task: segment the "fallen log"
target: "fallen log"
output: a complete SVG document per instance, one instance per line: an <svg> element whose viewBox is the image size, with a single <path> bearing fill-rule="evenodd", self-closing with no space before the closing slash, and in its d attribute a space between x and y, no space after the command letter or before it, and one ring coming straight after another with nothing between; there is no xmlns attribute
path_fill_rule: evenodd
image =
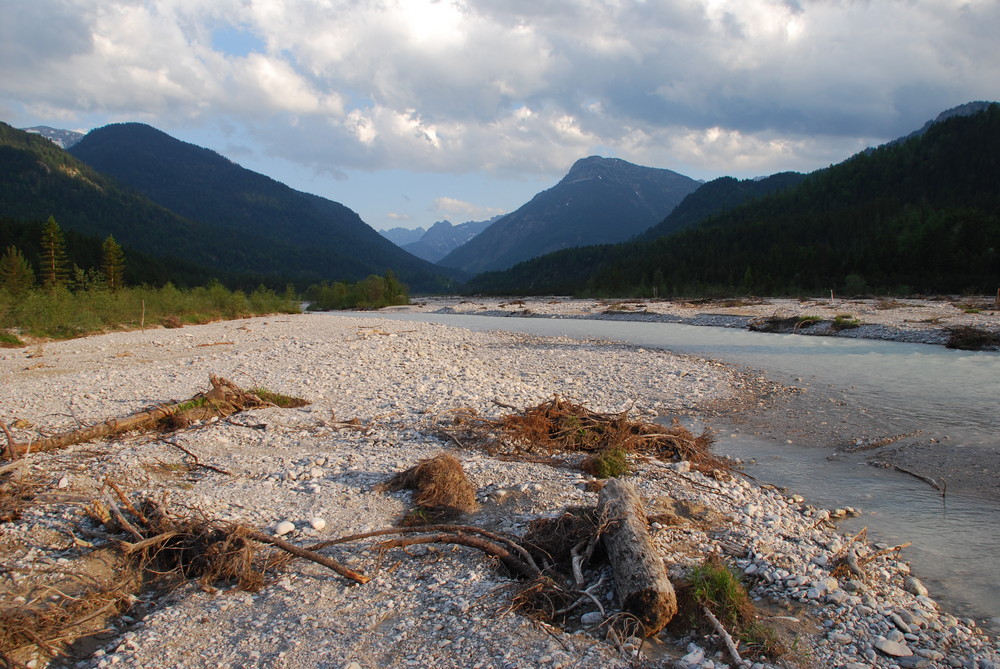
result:
<svg viewBox="0 0 1000 669"><path fill-rule="evenodd" d="M151 430L168 418L195 405L200 409L207 408L211 414L223 418L238 411L271 405L252 393L246 392L225 379L210 375L212 389L196 395L190 400L156 407L121 418L111 419L98 424L73 430L33 441L8 444L7 453L11 460L19 458L31 452L41 452L61 449L73 445L137 430Z"/></svg>
<svg viewBox="0 0 1000 669"><path fill-rule="evenodd" d="M635 616L641 624L645 635L650 636L662 630L677 613L676 595L665 568L652 543L648 531L648 523L638 494L634 485L621 479L612 479L599 491L598 512L608 523L603 535L604 544L614 571L615 589L623 611Z"/></svg>

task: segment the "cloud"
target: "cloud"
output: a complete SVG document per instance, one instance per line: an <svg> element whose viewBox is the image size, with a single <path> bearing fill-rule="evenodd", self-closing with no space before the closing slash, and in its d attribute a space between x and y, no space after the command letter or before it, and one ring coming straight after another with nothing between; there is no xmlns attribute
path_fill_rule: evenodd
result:
<svg viewBox="0 0 1000 669"><path fill-rule="evenodd" d="M458 199L449 197L439 197L434 200L430 210L439 214L465 218L466 219L481 219L485 220L494 216L507 213L500 209L478 205Z"/></svg>
<svg viewBox="0 0 1000 669"><path fill-rule="evenodd" d="M411 220L411 216L407 214L403 214L392 212L390 212L386 214L387 219L388 218L395 221L407 221Z"/></svg>
<svg viewBox="0 0 1000 669"><path fill-rule="evenodd" d="M687 165L718 174L771 169L809 169L841 159L856 149L907 133L943 109L973 99L996 99L1000 68L995 46L1000 7L994 0L666 0L654 2L607 2L603 0L310 0L219 0L210 4L193 0L33 0L6 17L0 29L0 108L70 120L88 115L147 121L161 127L235 125L263 151L321 172L395 169L452 173L479 171L505 177L558 174L595 148L635 162L672 168Z"/></svg>

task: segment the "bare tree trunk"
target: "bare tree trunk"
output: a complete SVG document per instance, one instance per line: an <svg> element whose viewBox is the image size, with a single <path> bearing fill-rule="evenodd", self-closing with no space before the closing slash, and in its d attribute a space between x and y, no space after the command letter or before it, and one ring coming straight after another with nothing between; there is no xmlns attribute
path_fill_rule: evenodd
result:
<svg viewBox="0 0 1000 669"><path fill-rule="evenodd" d="M597 509L608 526L604 533L604 543L614 570L615 590L624 611L633 615L641 622L645 636L653 635L667 625L677 612L676 596L662 561L652 544L648 531L648 522L639 496L633 483L613 478L601 489Z"/></svg>

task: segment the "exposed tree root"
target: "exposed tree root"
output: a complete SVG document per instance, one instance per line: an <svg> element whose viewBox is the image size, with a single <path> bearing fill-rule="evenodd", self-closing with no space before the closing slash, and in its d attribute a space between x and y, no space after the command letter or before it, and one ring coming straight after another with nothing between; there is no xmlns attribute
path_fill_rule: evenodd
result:
<svg viewBox="0 0 1000 669"><path fill-rule="evenodd" d="M421 460L417 465L395 475L385 483L376 486L376 491L394 491L410 489L415 491L413 502L418 506L405 515L402 525L421 525L453 519L465 513L474 512L478 507L476 499L476 490L468 479L458 459L448 453L441 453L433 457Z"/></svg>
<svg viewBox="0 0 1000 669"><path fill-rule="evenodd" d="M439 432L463 447L479 447L495 455L510 455L534 458L561 452L597 453L618 450L628 453L637 453L664 459L682 459L708 469L729 470L727 462L710 454L713 437L707 430L697 437L676 421L671 426L630 420L627 411L607 414L593 411L582 405L563 399L556 395L552 399L519 412L492 419L480 417L470 409L460 409L438 416L434 425Z"/></svg>

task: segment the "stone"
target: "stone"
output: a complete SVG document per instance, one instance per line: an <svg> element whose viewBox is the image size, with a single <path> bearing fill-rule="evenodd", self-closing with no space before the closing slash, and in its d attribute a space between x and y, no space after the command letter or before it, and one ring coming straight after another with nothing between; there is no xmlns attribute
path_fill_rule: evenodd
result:
<svg viewBox="0 0 1000 669"><path fill-rule="evenodd" d="M920 580L912 576L908 576L904 581L904 589L912 594L919 596L926 596L929 594L927 588L922 584Z"/></svg>
<svg viewBox="0 0 1000 669"><path fill-rule="evenodd" d="M60 489L68 488L70 479L68 475L64 475L58 480L57 487Z"/></svg>
<svg viewBox="0 0 1000 669"><path fill-rule="evenodd" d="M697 667L701 666L705 659L704 649L698 648L696 650L692 651L680 658L679 665L683 667Z"/></svg>
<svg viewBox="0 0 1000 669"><path fill-rule="evenodd" d="M931 665L930 661L924 658L916 656L910 656L906 657L901 657L896 659L896 664L903 669L921 669L932 666Z"/></svg>
<svg viewBox="0 0 1000 669"><path fill-rule="evenodd" d="M585 625L595 625L599 624L604 620L604 616L599 612L595 611L586 613L581 616L581 623Z"/></svg>
<svg viewBox="0 0 1000 669"><path fill-rule="evenodd" d="M275 528L275 534L278 536L283 536L288 534L295 530L295 525L291 521L286 520L279 522Z"/></svg>
<svg viewBox="0 0 1000 669"><path fill-rule="evenodd" d="M883 638L875 642L875 648L884 654L891 657L898 658L913 656L912 650L902 643Z"/></svg>

